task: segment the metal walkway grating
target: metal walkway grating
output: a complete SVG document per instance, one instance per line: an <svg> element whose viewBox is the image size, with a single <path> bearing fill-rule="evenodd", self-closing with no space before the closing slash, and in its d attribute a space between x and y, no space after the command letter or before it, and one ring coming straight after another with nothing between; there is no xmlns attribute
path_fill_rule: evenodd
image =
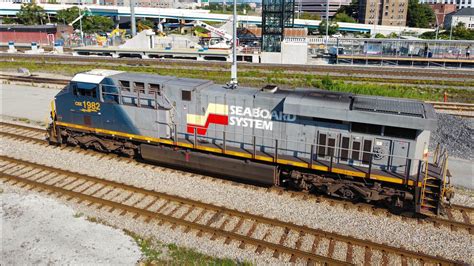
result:
<svg viewBox="0 0 474 266"><path fill-rule="evenodd" d="M353 110L357 110L374 112L383 113L387 113L399 115L411 116L425 118L423 105L421 102L411 101L403 101L383 99L377 98L359 97L355 97L352 108Z"/></svg>

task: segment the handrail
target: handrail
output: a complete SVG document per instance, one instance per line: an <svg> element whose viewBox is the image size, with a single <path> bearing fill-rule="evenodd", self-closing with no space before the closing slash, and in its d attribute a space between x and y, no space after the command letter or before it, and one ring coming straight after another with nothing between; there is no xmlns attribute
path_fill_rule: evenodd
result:
<svg viewBox="0 0 474 266"><path fill-rule="evenodd" d="M337 162L342 162L351 165L357 165L367 167L372 171L374 165L382 165L377 163L377 158L386 157L381 159L387 165L395 159L400 159L406 163L398 165L390 165L398 169L388 171L399 173L404 176L404 184L408 183L412 168L416 161L422 161L420 159L404 156L393 155L389 153L377 153L373 151L375 139L379 136L371 136L372 145L369 151L364 151L362 144L359 149L346 148L340 147L341 143L336 141L334 145L316 143L318 133L312 142L304 142L272 137L256 136L252 134L248 134L228 131L226 127L222 130L209 128L208 132L214 133L214 137L196 135L187 133L187 124L179 124L172 120L169 126L173 131L173 138L178 139L178 134L187 138L192 137L194 142L198 142L199 140L206 139L215 144L219 142L230 142L225 138L225 134L233 134L238 137L251 139L255 138L255 142L243 143L250 145L255 146L254 152L260 151L268 153L268 150L274 150L276 141L280 142L277 150L281 153L286 151L295 152L296 150L283 147L293 144L303 144L306 148L302 151L297 151L303 158L312 159L309 164L312 165L314 161L323 158L323 160L330 156ZM105 95L113 95L119 97L119 102L123 102L123 98L135 98L137 102L132 101L131 103L138 107L138 101L147 100L148 102L147 106L154 109L157 104L155 95L139 93L135 94L134 92L123 94L121 87L114 85L102 85L116 88L118 93L112 92L101 92ZM164 93L161 94L175 113L176 109ZM353 157L353 153L358 153L357 158ZM264 144L266 142L274 144L270 146ZM347 152L347 155L342 156L342 151ZM439 148L435 153L441 155ZM314 150L311 152L307 149L310 147ZM252 154L254 159L256 154ZM400 167L403 169L397 171ZM328 151L332 148L332 152ZM217 136L222 135L222 138ZM176 132L172 129L175 128Z"/></svg>

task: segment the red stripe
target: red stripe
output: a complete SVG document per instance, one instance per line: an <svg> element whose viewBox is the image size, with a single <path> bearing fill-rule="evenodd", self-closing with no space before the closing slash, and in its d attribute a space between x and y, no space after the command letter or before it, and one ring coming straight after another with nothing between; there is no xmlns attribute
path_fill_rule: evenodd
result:
<svg viewBox="0 0 474 266"><path fill-rule="evenodd" d="M194 134L194 129L197 129L197 134L200 135L206 135L207 131L207 129L210 123L222 125L228 125L228 120L229 120L227 115L211 114L209 114L209 115L204 126L191 124L187 124L187 133L192 134Z"/></svg>

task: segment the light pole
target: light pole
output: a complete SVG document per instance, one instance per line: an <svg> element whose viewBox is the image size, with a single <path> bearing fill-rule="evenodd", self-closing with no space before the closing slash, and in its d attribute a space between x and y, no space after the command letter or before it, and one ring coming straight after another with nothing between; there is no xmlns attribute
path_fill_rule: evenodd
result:
<svg viewBox="0 0 474 266"><path fill-rule="evenodd" d="M80 30L81 42L82 46L85 46L84 41L84 37L82 23L82 0L80 2L81 9L80 7L79 9L79 13L80 21L79 19L80 26Z"/></svg>
<svg viewBox="0 0 474 266"><path fill-rule="evenodd" d="M329 36L328 37L329 29L329 0L326 0L326 45L328 44Z"/></svg>
<svg viewBox="0 0 474 266"><path fill-rule="evenodd" d="M237 76L237 53L236 55L237 50L236 48L237 42L237 0L233 0L233 27L232 48L232 57L231 78L230 84L231 88L233 88L237 87L238 83Z"/></svg>
<svg viewBox="0 0 474 266"><path fill-rule="evenodd" d="M454 24L453 21L454 18L451 16L451 20L450 31L450 35L449 40L453 39L452 38L453 26L454 28L455 22ZM457 21L456 19L455 23L456 21Z"/></svg>
<svg viewBox="0 0 474 266"><path fill-rule="evenodd" d="M133 38L136 34L136 29L135 12L135 2L134 0L130 0L130 10L131 28L131 32Z"/></svg>
<svg viewBox="0 0 474 266"><path fill-rule="evenodd" d="M438 40L439 26L438 15L437 17L438 13L435 13L436 23L436 29L435 40Z"/></svg>

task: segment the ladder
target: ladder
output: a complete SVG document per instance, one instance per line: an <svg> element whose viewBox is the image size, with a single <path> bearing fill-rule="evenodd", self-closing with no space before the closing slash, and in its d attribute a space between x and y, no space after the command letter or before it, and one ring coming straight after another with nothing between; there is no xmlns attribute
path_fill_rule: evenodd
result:
<svg viewBox="0 0 474 266"><path fill-rule="evenodd" d="M447 168L448 164L448 156L447 151L441 152L440 151L438 146L435 152L434 157L434 163L430 166L429 162L425 160L425 169L423 178L421 195L420 204L421 208L420 212L426 215L439 215L441 210L443 200L446 196L446 193L451 189L449 177Z"/></svg>

